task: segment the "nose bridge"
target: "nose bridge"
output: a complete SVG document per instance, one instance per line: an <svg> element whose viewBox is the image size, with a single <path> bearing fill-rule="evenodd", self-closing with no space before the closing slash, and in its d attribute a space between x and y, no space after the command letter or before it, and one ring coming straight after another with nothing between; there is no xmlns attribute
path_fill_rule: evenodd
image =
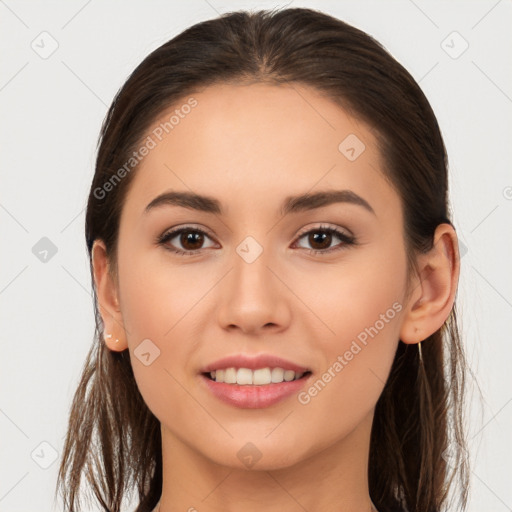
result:
<svg viewBox="0 0 512 512"><path fill-rule="evenodd" d="M243 297L251 297L255 299L268 301L275 292L272 281L273 277L272 273L268 267L272 265L271 259L272 253L270 248L264 246L264 242L260 243L254 236L247 236L235 249L235 254L233 258L233 273L231 286L234 286L234 292L239 296L239 300Z"/></svg>
<svg viewBox="0 0 512 512"><path fill-rule="evenodd" d="M219 319L224 327L235 325L247 332L271 324L284 326L288 317L283 286L269 268L273 268L272 257L274 251L266 247L252 236L248 236L236 246L233 256L230 275L223 285Z"/></svg>

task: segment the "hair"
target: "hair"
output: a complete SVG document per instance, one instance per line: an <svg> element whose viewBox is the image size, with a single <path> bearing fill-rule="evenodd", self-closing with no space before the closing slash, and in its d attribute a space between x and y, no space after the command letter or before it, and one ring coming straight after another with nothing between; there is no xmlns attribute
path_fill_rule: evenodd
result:
<svg viewBox="0 0 512 512"><path fill-rule="evenodd" d="M162 453L160 423L144 402L135 381L128 350L116 353L105 346L93 275L92 246L97 238L105 242L111 275L117 276L116 257L121 210L137 166L110 187L108 195L100 192L130 158L160 114L193 93L215 84L308 85L370 127L377 137L383 164L382 172L400 196L404 221L404 240L408 264L408 277L414 273L416 256L432 248L435 228L442 223L451 223L448 202L447 155L438 123L429 103L413 77L372 36L333 17L312 9L295 8L252 12L233 12L193 25L152 52L135 69L117 93L103 123L98 144L96 165L87 205L85 230L93 287L96 330L70 410L69 425L59 470L56 492L61 491L66 511L80 510L80 486L83 472L103 511L118 512L132 489L137 489L138 512L150 512L159 501L162 490ZM368 479L370 495L379 512L436 512L445 508L457 483L458 510L466 509L469 474L465 432L464 383L467 369L454 306L442 327L422 342L423 365L416 346L399 342L389 377L376 405L370 443Z"/></svg>

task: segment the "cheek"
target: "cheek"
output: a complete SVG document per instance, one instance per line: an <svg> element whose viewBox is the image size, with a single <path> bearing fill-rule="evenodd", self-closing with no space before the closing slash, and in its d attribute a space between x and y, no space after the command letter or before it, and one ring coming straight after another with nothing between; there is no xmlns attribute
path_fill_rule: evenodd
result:
<svg viewBox="0 0 512 512"><path fill-rule="evenodd" d="M318 345L314 348L320 352L323 365L316 380L299 402L310 403L319 415L322 409L332 408L342 416L351 410L353 415L365 415L376 403L389 374L398 343L402 311L404 307L402 300L406 282L405 254L389 248L385 257L386 247L381 247L379 251L363 253L347 260L341 265L314 273L314 283L305 278L301 285L302 291L314 306L314 312L322 321L324 335L318 337Z"/></svg>
<svg viewBox="0 0 512 512"><path fill-rule="evenodd" d="M338 317L332 316L331 323L337 333L329 338L324 337L319 349L322 353L323 366L305 389L297 397L302 413L303 423L301 428L311 431L318 428L318 420L321 419L321 430L325 445L345 437L371 413L382 393L391 368L398 343L401 305L398 301L392 302L383 296L371 305L362 304L355 300L339 304Z"/></svg>
<svg viewBox="0 0 512 512"><path fill-rule="evenodd" d="M374 326L385 339L397 333L399 312L403 309L402 301L406 284L405 253L388 250L389 254L385 255L385 247L379 250L354 253L338 264L320 267L312 271L304 272L295 280L297 295L304 297L304 302L311 305L311 309L323 327L326 343L325 347L328 352L342 350L352 340L358 337L363 344L369 331Z"/></svg>
<svg viewBox="0 0 512 512"><path fill-rule="evenodd" d="M186 322L186 315L191 311L208 289L210 284L204 272L199 272L197 268L191 265L180 268L169 261L164 249L154 248L147 250L130 247L127 242L123 250L119 250L119 263L120 291L123 317L129 338L135 344L139 338L152 338L166 344L172 341L174 331L179 330L182 319Z"/></svg>
<svg viewBox="0 0 512 512"><path fill-rule="evenodd" d="M121 307L134 375L139 389L147 405L157 417L170 408L179 409L182 392L179 382L184 382L185 376L191 369L186 367L194 347L190 342L190 319L194 317L195 307L211 285L190 272L173 272L168 265L148 260L142 252L138 254L125 248L123 253L119 252L119 274Z"/></svg>

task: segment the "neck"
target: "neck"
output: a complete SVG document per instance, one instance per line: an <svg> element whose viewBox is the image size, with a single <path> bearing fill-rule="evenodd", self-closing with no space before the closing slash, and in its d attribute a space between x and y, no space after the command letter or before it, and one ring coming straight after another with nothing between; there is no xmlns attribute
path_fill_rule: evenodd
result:
<svg viewBox="0 0 512 512"><path fill-rule="evenodd" d="M368 461L370 434L373 416L373 411L352 432L334 444L329 445L290 467L264 470L236 468L217 464L181 441L162 425L163 483L161 501L155 510L159 512L173 512L179 510L194 512L233 512L243 510L247 512L293 512L300 510L331 512L369 512L374 511L369 495L368 482Z"/></svg>

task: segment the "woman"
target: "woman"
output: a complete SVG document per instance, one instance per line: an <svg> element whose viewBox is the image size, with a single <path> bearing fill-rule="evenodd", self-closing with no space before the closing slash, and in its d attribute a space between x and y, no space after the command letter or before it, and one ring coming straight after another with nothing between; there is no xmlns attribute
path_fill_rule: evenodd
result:
<svg viewBox="0 0 512 512"><path fill-rule="evenodd" d="M264 510L427 512L445 510L454 479L459 483L457 511L466 507L468 472L462 416L465 364L454 307L460 266L457 237L448 212L447 159L439 127L427 99L407 71L367 34L319 11L298 8L251 13L237 12L195 25L154 51L138 66L116 96L103 126L86 218L86 234L94 286L97 332L73 404L58 482L68 510L78 510L81 473L85 475L103 511L119 511L135 486L139 503L137 512Z"/></svg>

